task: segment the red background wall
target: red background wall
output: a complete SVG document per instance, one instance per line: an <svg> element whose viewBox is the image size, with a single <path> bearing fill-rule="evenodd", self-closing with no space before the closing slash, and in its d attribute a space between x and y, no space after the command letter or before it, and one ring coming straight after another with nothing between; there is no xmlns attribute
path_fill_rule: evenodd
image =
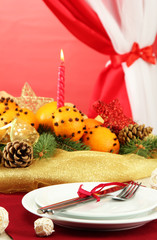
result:
<svg viewBox="0 0 157 240"><path fill-rule="evenodd" d="M28 82L38 96L53 97L56 101L57 79L57 73L60 62L60 49L63 48L65 59L65 63L66 71L65 75L66 79L65 86L65 102L73 102L81 110L87 113L90 99L94 85L101 71L102 71L108 57L101 54L90 48L75 38L59 21L50 11L44 3L40 0L1 0L0 3L0 90L3 90L15 96L20 96L22 88L25 82Z"/></svg>

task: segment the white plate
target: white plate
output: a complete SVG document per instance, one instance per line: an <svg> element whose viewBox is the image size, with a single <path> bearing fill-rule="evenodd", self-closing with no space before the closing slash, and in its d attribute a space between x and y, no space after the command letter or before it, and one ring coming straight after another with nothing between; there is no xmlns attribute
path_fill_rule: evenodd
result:
<svg viewBox="0 0 157 240"><path fill-rule="evenodd" d="M135 217L122 219L106 219L102 220L90 219L81 218L83 219L75 218L65 217L57 215L52 215L46 214L42 215L37 213L38 206L35 202L35 198L40 190L41 189L37 189L28 193L23 197L22 201L22 205L23 205L25 209L34 214L42 217L46 217L51 218L54 222L56 224L62 226L71 228L75 228L99 230L112 231L119 230L123 230L135 228L139 227L153 220L157 219L157 209L153 209L152 211L146 213L139 217Z"/></svg>
<svg viewBox="0 0 157 240"><path fill-rule="evenodd" d="M133 198L126 201L118 201L112 200L111 196L107 196L103 198L98 202L95 200L91 202L68 208L63 210L58 211L57 210L55 214L65 217L83 218L90 219L118 219L126 217L129 218L136 215L140 215L145 213L149 211L157 206L157 191L153 189L144 187L140 187L136 194ZM38 206L42 207L48 205L68 199L75 197L78 197L77 192L79 187L81 183L71 183L67 184L55 185L39 189L35 197L35 201ZM83 183L83 189L90 190L94 187L100 183L96 183ZM119 192L116 192L115 195Z"/></svg>

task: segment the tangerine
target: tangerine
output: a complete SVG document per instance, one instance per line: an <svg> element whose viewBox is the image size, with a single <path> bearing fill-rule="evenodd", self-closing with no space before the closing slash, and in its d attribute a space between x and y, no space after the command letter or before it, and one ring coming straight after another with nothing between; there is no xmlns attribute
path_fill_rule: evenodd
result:
<svg viewBox="0 0 157 240"><path fill-rule="evenodd" d="M26 108L17 108L14 110L10 109L3 112L3 113L0 117L0 138L1 140L4 136L7 130L7 128L4 129L2 128L11 122L16 118L22 119L22 120L31 125L37 130L39 125L35 115L32 111Z"/></svg>
<svg viewBox="0 0 157 240"><path fill-rule="evenodd" d="M20 108L16 114L16 118L17 116L20 120L21 119L26 122L32 126L37 130L39 126L38 119L37 121L36 114L34 113L30 110L26 108Z"/></svg>
<svg viewBox="0 0 157 240"><path fill-rule="evenodd" d="M86 131L82 138L84 143L92 148L91 149L91 150L98 151L106 152L117 153L119 152L120 145L118 139L116 135L110 131L111 130L105 127L98 126L97 128L92 128L88 130L90 131Z"/></svg>
<svg viewBox="0 0 157 240"><path fill-rule="evenodd" d="M4 111L2 115L0 117L0 140L3 138L7 130L7 128L3 129L3 127L7 125L9 123L13 121L13 120L16 116L16 112L13 110L7 110L9 111Z"/></svg>
<svg viewBox="0 0 157 240"><path fill-rule="evenodd" d="M0 117L0 121L4 124L2 125L6 125L12 121L16 116L17 112L14 110L6 110L8 111L4 111L2 115Z"/></svg>
<svg viewBox="0 0 157 240"><path fill-rule="evenodd" d="M45 125L51 127L52 131L53 130L52 117L52 115L57 108L57 102L55 101L48 103L39 108L36 113L36 117L38 121L39 124Z"/></svg>
<svg viewBox="0 0 157 240"><path fill-rule="evenodd" d="M60 108L58 108L53 114L53 118L52 116L53 122L54 131L56 135L56 136L60 136L64 138L70 138L75 141L79 140L82 136L83 136L85 127L84 118L84 114L82 114L79 110L74 107L65 106Z"/></svg>
<svg viewBox="0 0 157 240"><path fill-rule="evenodd" d="M6 97L1 97L0 100L0 113L3 114L3 112L7 111L8 110L15 110L18 106L18 105L13 99L9 97L5 98Z"/></svg>
<svg viewBox="0 0 157 240"><path fill-rule="evenodd" d="M85 122L86 128L87 129L88 129L99 126L100 125L102 125L102 122L98 121L95 119L90 118L86 118L84 122Z"/></svg>

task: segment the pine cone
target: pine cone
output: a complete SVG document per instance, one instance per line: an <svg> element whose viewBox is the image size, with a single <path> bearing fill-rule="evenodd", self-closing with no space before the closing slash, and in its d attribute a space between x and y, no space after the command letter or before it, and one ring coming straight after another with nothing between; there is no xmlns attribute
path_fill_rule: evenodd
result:
<svg viewBox="0 0 157 240"><path fill-rule="evenodd" d="M33 150L32 146L27 143L23 141L16 141L12 142L8 142L3 151L3 160L2 158L3 164L4 166L10 168L26 167L30 165L32 163L33 159Z"/></svg>
<svg viewBox="0 0 157 240"><path fill-rule="evenodd" d="M144 123L143 125L134 124L133 126L133 124L129 124L129 125L123 128L119 133L118 137L119 141L121 144L125 144L126 143L131 141L129 140L133 140L138 138L142 140L152 132L153 128L149 127L145 127Z"/></svg>

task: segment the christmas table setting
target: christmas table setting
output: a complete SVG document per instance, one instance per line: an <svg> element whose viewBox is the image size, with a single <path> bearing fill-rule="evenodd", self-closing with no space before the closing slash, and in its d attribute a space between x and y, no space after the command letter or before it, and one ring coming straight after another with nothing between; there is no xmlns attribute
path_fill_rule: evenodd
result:
<svg viewBox="0 0 157 240"><path fill-rule="evenodd" d="M32 239L40 237L54 238L58 239L91 238L95 239L104 237L114 239L118 237L122 239L128 234L128 238L135 239L144 236L140 233L145 232L146 237L154 236L152 229L155 229L157 216L156 209L156 170L157 166L156 153L156 136L152 134L152 128L139 125L132 120L124 115L118 99L108 104L99 101L94 104L94 108L97 110L98 116L96 119L90 119L72 104L64 103L63 95L61 105L57 107L58 102L47 98L37 97L27 82L21 92L21 96L16 98L5 92L1 92L1 105L3 110L1 121L1 150L0 185L1 219L2 225L1 236L5 239L10 236L10 238L15 239ZM133 180L137 182L142 181L142 185L137 195L131 200L130 205L127 201L122 205L118 202L112 202L110 197L106 197L98 202L96 199L91 203L85 207L78 206L72 210L66 211L56 215L40 214L37 211L39 207L44 206L73 197L77 197L78 189L82 184L85 191L93 192L91 189L103 184L117 186ZM116 124L112 121L108 122L107 113L111 116L117 115L117 110L120 116L118 121L118 116ZM37 117L41 116L41 112L44 116L43 119L36 121ZM67 120L70 120L64 129L60 123L65 124ZM106 141L105 149L101 141ZM72 128L73 121L76 125ZM53 131L51 125L53 121ZM106 127L110 123L110 128ZM103 130L106 134L102 135ZM68 137L70 133L71 138Z"/></svg>
<svg viewBox="0 0 157 240"><path fill-rule="evenodd" d="M58 221L52 220L51 226L51 230L47 232L51 235L44 237L40 236L41 239L52 239L50 238L59 239L86 239L84 238L91 239L105 238L110 239L126 239L126 237L129 239L146 239L150 236L152 240L156 238L156 227L157 221L152 217L148 214L144 216L137 216L132 219L123 219L119 220L115 219L109 220L92 220L83 218L83 220L79 219L71 218L70 221L74 226L69 225L68 217L60 217ZM9 212L9 223L5 231L1 235L2 239L39 239L39 236L36 235L35 226L35 222L43 218L43 217L32 214L32 212L26 210L21 203L23 199L26 195L25 193L16 193L12 194L0 194L0 199L2 208ZM51 220L51 219L44 216L44 219ZM34 204L31 199L31 207L33 203ZM110 229L106 228L106 224L108 228L110 225ZM45 229L49 229L48 227Z"/></svg>
<svg viewBox="0 0 157 240"><path fill-rule="evenodd" d="M129 97L133 97L131 104L134 117L124 112L123 94L115 94L115 90L107 99L101 97L101 83L96 89L91 112L94 112L94 117L87 115L73 103L65 103L65 67L63 49L60 54L61 63L58 68L57 99L36 96L28 83L24 85L20 97L11 96L7 91L0 92L0 197L0 238L5 239L37 239L41 238L48 239L96 239L100 238L113 239L156 239L157 215L157 148L156 121L152 120L153 126L149 123L141 104L143 98L145 86L141 81L139 86L140 98L134 88L132 82L137 84L137 75L139 81L143 78L145 83L150 71L151 80L156 74L156 58L153 52L153 46L154 32L151 40L144 43L138 38L123 38L121 34L119 39L119 25L111 18L110 20L116 33L116 42L112 36L112 30L103 31L106 23L101 14L102 7L106 17L110 17L101 0L96 6L94 1L90 0L83 3L79 2L81 7L88 12L89 20L94 8L93 19L97 21L94 30L98 27L99 31L89 33L104 46L104 40L110 50L111 60L105 70L105 79L109 77L110 81L115 80L114 73L118 71L118 81L117 88L119 88L122 78L126 80ZM141 184L137 192L132 198L125 201L115 201L107 194L103 197L99 196L101 192L119 191L132 181ZM91 202L58 211L40 212L41 208L63 202L74 197L79 201L87 197L92 198ZM51 10L55 11L62 1L43 0ZM146 84L148 91L145 99L152 103L151 85ZM145 104L144 106L149 114L150 119L154 117L155 112ZM138 99L142 114L134 108ZM125 20L122 29L130 37L130 32L126 31ZM67 6L66 0L63 6L71 10L71 1ZM86 20L83 25L78 29L84 33ZM75 11L78 18L84 19L83 15ZM68 19L69 15L63 14L64 21ZM72 30L77 29L76 21L71 21L76 25ZM125 1L124 7L128 7L128 1ZM91 8L86 9L88 1ZM104 53L104 47L99 51ZM110 33L110 40L106 32ZM58 17L60 12L56 11ZM136 7L135 0L133 6ZM112 47L111 39L114 43ZM101 25L98 19L102 21ZM85 37L83 33L81 38Z"/></svg>

